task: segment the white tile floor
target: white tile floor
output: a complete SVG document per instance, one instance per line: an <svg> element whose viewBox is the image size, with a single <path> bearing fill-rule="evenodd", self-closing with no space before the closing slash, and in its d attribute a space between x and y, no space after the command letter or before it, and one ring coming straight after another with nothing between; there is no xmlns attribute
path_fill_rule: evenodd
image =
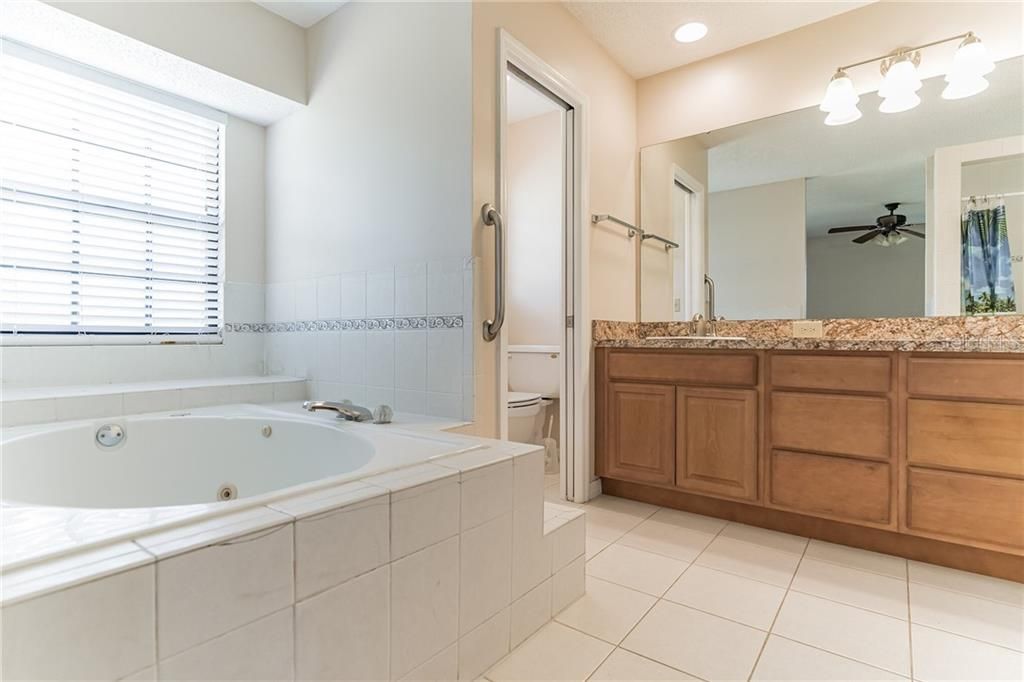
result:
<svg viewBox="0 0 1024 682"><path fill-rule="evenodd" d="M587 503L587 593L486 673L490 681L524 680L1024 680L1024 585L621 499L606 496ZM557 480L550 476L546 496L557 499Z"/></svg>

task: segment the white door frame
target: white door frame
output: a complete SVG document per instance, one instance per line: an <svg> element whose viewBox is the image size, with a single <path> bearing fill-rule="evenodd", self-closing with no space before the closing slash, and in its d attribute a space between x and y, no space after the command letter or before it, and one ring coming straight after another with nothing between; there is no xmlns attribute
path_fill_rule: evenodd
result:
<svg viewBox="0 0 1024 682"><path fill-rule="evenodd" d="M496 196L499 210L505 212L508 206L506 162L507 121L506 117L508 64L510 64L570 106L566 122L572 129L565 142L571 146L572 177L566 177L567 222L572 227L563 237L563 291L562 312L565 328L561 354L561 425L560 434L561 464L561 492L568 499L582 503L591 497L594 486L591 428L593 405L590 378L591 357L588 273L589 233L586 228L589 205L585 170L588 166L588 102L586 96L556 70L542 60L505 30L499 28L497 39L497 95ZM508 434L507 412L508 340L503 329L498 335L499 353L498 402L500 437L505 440ZM573 321L572 327L567 327L570 315Z"/></svg>
<svg viewBox="0 0 1024 682"><path fill-rule="evenodd" d="M680 279L681 286L678 292L682 303L681 310L682 319L689 320L696 313L704 313L704 276L707 272L706 253L705 205L706 193L704 185L680 167L674 164L671 169L672 201L675 201L675 182L682 185L691 193L690 218L687 222L682 235L676 234L675 238L684 247L679 249L675 265L683 266L682 271L687 276Z"/></svg>

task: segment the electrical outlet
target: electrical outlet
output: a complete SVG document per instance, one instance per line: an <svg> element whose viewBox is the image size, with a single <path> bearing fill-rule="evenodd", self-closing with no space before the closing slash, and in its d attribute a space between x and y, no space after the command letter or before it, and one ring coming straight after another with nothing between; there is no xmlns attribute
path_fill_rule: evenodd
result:
<svg viewBox="0 0 1024 682"><path fill-rule="evenodd" d="M792 321L792 336L795 338L822 338L823 334L823 325L821 320L805 320L801 321Z"/></svg>

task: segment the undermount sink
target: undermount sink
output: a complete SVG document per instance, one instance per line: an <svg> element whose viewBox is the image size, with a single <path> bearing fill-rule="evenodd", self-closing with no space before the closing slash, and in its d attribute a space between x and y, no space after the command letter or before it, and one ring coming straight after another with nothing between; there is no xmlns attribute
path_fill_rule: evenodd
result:
<svg viewBox="0 0 1024 682"><path fill-rule="evenodd" d="M746 337L738 336L710 336L688 335L680 336L647 336L645 340L684 340L707 341L747 341Z"/></svg>

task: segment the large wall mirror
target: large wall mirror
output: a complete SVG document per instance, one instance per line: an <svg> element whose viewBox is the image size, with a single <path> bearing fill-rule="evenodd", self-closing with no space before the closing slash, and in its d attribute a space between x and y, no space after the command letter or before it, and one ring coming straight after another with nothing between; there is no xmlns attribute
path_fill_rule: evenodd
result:
<svg viewBox="0 0 1024 682"><path fill-rule="evenodd" d="M890 317L1023 311L1024 305L1014 291L1024 296L1024 95L1024 57L998 63L986 91L966 99L943 100L944 77L924 80L919 107L897 114L879 113L877 93L861 96L862 119L843 126L825 126L817 106L641 149L641 225L646 233L661 235L680 245L676 249L650 238L641 245L641 320L689 319L705 309L705 273L715 281L715 313L728 319Z"/></svg>

